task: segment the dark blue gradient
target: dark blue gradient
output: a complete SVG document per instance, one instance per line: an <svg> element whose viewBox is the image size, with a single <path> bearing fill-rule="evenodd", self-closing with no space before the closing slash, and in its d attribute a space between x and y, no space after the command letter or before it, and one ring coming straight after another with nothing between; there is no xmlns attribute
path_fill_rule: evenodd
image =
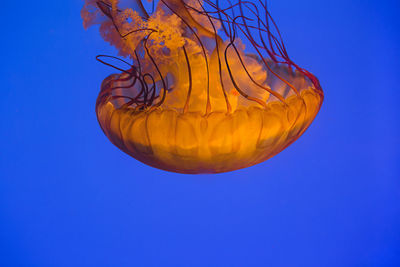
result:
<svg viewBox="0 0 400 267"><path fill-rule="evenodd" d="M80 16L82 0L22 1L2 1L1 29L0 102L0 266L43 266L72 267L76 266L195 267L247 267L252 266L295 267L400 266L400 127L399 123L400 75L400 4L398 0L344 0L332 1L310 0L270 0L270 11L277 21L292 59L301 66L313 72L320 80L325 93L325 101L318 116L304 136L277 156L262 164L227 174L191 176L169 173L143 165L120 151L107 140L97 123L94 107L101 81L113 71L95 61L95 55L102 53L115 54L115 50L102 41L97 29L84 30Z"/></svg>

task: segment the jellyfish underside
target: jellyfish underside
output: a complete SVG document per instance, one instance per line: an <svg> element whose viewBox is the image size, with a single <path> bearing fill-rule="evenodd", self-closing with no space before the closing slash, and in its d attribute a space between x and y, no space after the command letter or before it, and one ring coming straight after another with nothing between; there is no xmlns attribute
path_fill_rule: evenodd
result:
<svg viewBox="0 0 400 267"><path fill-rule="evenodd" d="M248 167L267 160L284 149L304 133L319 111L323 98L323 94L317 79L309 72L299 67L291 61L281 40L273 35L269 25L275 25L263 3L261 11L247 1L221 7L218 1L180 0L160 0L150 16L139 1L134 1L135 9L121 9L117 0L103 1L87 0L82 13L86 27L99 22L103 38L118 48L120 55L131 59L133 63L126 69L115 66L105 61L114 57L98 56L100 61L117 69L121 73L111 75L103 81L96 105L97 117L103 131L114 145L141 162L160 169L182 173L220 173ZM246 39L251 49L247 49L241 39ZM244 15L246 11L253 15L252 20ZM263 13L265 20L261 19Z"/></svg>

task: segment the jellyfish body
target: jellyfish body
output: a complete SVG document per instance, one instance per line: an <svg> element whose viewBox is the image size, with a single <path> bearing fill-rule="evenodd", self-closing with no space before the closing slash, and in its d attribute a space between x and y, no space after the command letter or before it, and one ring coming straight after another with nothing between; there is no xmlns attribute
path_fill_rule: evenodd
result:
<svg viewBox="0 0 400 267"><path fill-rule="evenodd" d="M165 170L182 173L221 173L247 167L264 161L280 152L302 135L316 116L322 104L323 94L318 81L312 74L293 63L289 58L278 31L263 2L239 1L221 6L219 1L203 0L160 0L151 14L147 12L141 1L133 1L135 9L121 8L118 0L100 1L87 0L82 12L85 27L99 22L103 38L118 48L120 55L131 59L133 64L120 60L129 66L125 68L117 67L105 60L115 58L107 56L98 56L100 61L117 69L121 73L111 75L103 81L96 105L97 117L103 131L113 144L136 159L151 166Z"/></svg>

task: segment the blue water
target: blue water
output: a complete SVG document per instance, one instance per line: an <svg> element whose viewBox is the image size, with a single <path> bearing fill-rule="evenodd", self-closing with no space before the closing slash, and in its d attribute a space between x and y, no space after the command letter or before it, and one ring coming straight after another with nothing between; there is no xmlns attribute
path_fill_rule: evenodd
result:
<svg viewBox="0 0 400 267"><path fill-rule="evenodd" d="M140 163L120 151L107 140L97 123L94 107L101 81L113 71L95 61L94 56L100 53L116 54L114 50L102 40L95 28L85 31L80 18L81 0L23 1L3 1L1 17L0 119L0 266L141 266L225 267L272 266L276 267L317 266L400 266L400 126L399 121L400 45L399 0L364 1L270 0L270 10L278 22L290 55L295 62L314 73L320 80L325 93L325 101L319 114L309 130L294 144L272 159L253 167L221 175L186 176L160 171Z"/></svg>

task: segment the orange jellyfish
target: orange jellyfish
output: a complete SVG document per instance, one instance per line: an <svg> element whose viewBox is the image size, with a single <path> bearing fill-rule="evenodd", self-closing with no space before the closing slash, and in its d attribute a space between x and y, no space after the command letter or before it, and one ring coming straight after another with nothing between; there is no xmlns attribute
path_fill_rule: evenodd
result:
<svg viewBox="0 0 400 267"><path fill-rule="evenodd" d="M220 1L216 0L162 0L145 3L139 0L86 0L81 13L85 28L98 23L103 39L113 45L126 60L110 56L101 55L96 58L103 63L116 69L118 73L110 76L103 81L96 105L96 112L100 126L111 142L123 151L145 164L168 171L191 174L228 172L261 163L283 150L303 134L318 113L323 100L323 92L316 77L290 60L275 23L267 9L266 2L255 0Z"/></svg>

